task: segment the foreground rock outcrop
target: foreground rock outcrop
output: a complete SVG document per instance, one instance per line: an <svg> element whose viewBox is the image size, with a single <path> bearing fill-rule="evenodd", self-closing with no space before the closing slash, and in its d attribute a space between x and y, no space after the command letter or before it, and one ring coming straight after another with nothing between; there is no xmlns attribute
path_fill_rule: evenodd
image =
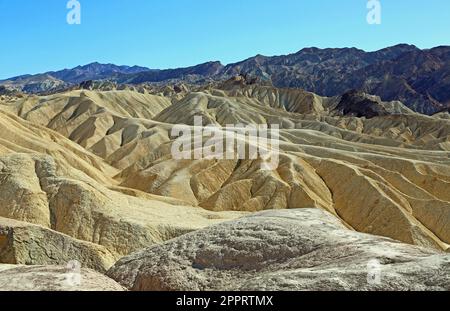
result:
<svg viewBox="0 0 450 311"><path fill-rule="evenodd" d="M123 291L124 288L112 280L101 274L89 269L81 269L78 275L66 267L56 266L26 266L4 265L0 265L0 291Z"/></svg>
<svg viewBox="0 0 450 311"><path fill-rule="evenodd" d="M342 223L330 214L319 209L300 209L296 210L268 211L204 229L136 253L122 259L109 271L108 275L130 290L330 290L450 290L450 254L443 253L415 246L404 244L390 239L363 234L348 230ZM373 275L374 279L367 279Z"/></svg>
<svg viewBox="0 0 450 311"><path fill-rule="evenodd" d="M100 272L104 272L110 268L117 259L104 247L96 244L74 239L68 236L43 227L0 217L0 262L8 264L37 265L60 265L75 260L79 262L84 267L96 270Z"/></svg>

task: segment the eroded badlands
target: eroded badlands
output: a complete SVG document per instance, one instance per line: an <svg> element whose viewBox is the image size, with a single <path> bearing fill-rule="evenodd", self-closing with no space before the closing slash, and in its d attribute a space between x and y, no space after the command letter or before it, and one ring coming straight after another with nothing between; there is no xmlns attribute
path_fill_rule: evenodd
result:
<svg viewBox="0 0 450 311"><path fill-rule="evenodd" d="M4 97L0 103L0 263L9 265L1 268L0 281L11 276L25 280L37 274L45 280L72 259L79 261L84 268L107 274L121 285L105 277L96 279L100 284L88 282L84 289L118 289L146 290L273 289L371 289L367 283L365 266L371 258L380 260L389 280L381 289L418 289L449 290L450 206L450 118L446 112L431 117L415 113L399 102L382 102L378 97L351 92L342 96L327 98L299 90L240 84L237 79L213 86L111 91L76 90L45 96ZM231 124L278 124L280 128L280 164L275 170L261 170L261 160L175 160L170 152L174 140L170 132L177 123L193 126L194 116L201 116L206 123L221 127ZM33 289L43 289L42 285L28 282ZM85 280L92 280L94 271L89 270ZM55 285L47 289L68 289Z"/></svg>

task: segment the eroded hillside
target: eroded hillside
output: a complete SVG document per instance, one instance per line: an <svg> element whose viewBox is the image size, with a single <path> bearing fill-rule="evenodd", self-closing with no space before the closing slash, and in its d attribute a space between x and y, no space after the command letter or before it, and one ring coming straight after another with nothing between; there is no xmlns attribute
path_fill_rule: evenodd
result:
<svg viewBox="0 0 450 311"><path fill-rule="evenodd" d="M152 91L118 90L111 91L77 90L45 96L26 95L4 97L0 105L0 262L10 264L49 265L67 261L68 256L100 272L106 271L121 257L211 225L263 210L316 208L330 213L349 230L387 237L406 243L441 251L448 250L450 245L450 121L447 111L431 117L415 113L398 101L384 102L378 97L354 91L336 97L323 97L297 89L281 89L256 84L244 85L236 79L224 83L190 89L185 86ZM194 118L201 116L204 125L212 124L219 130L230 124L279 126L279 165L274 170L261 170L262 159L213 159L179 160L174 158L171 150L175 140L172 130L178 123L194 129ZM25 234L30 235L36 248L47 245L57 250L60 244L71 245L67 252L56 252L51 259L44 253L30 258L23 249L20 236ZM209 137L201 132L199 139L205 143Z"/></svg>

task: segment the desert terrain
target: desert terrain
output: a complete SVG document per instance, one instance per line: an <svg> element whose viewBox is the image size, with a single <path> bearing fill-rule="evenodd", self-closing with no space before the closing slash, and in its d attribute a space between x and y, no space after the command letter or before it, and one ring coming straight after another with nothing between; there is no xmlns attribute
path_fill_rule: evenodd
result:
<svg viewBox="0 0 450 311"><path fill-rule="evenodd" d="M299 89L279 88L251 81L242 75L228 80L201 86L180 84L150 87L126 87L105 90L100 87L78 88L46 95L12 94L1 96L0 108L0 288L8 290L44 289L64 290L58 271L71 261L80 262L83 282L78 290L319 290L388 289L450 290L450 117L447 111L428 116L415 112L398 101L387 102L360 91L351 91L339 96L325 97ZM172 158L171 149L175 139L170 132L176 124L194 126L194 116L201 116L206 123L220 128L230 124L276 124L280 126L278 168L271 170L261 170L261 159L243 160L200 159L180 160ZM368 263L372 258L382 262L385 282L371 287L366 280Z"/></svg>

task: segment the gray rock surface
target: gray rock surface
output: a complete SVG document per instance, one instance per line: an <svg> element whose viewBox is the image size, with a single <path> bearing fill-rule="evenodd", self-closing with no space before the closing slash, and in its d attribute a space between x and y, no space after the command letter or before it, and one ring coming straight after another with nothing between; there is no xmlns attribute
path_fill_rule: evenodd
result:
<svg viewBox="0 0 450 311"><path fill-rule="evenodd" d="M81 269L79 277L69 269L65 267L55 266L26 266L4 265L0 265L0 291L121 291L125 290L124 288L112 280L101 274L89 269Z"/></svg>
<svg viewBox="0 0 450 311"><path fill-rule="evenodd" d="M389 239L355 232L348 229L330 214L318 209L300 209L294 210L267 211L191 233L159 245L154 246L121 259L107 274L130 290L329 290L450 290L450 255L444 253L402 243Z"/></svg>

